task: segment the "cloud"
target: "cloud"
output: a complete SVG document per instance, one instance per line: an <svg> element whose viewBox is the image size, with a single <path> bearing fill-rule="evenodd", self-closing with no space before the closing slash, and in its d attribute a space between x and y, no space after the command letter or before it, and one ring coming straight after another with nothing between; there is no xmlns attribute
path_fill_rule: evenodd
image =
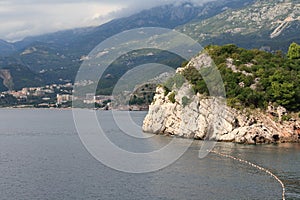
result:
<svg viewBox="0 0 300 200"><path fill-rule="evenodd" d="M80 27L97 25L105 22L111 18L106 18L110 12L114 12L123 8L122 6L116 4L100 3L90 1L80 2L82 1L50 2L41 2L37 3L33 0L29 3L29 0L21 2L20 3L16 0L13 0L9 2L0 2L0 22L1 26L0 33L0 38L11 41L19 40L30 35L36 35L55 31ZM95 21L95 16L103 16Z"/></svg>
<svg viewBox="0 0 300 200"><path fill-rule="evenodd" d="M0 33L0 38L10 41L14 41L22 39L27 36L37 35L62 30L74 28L99 25L114 18L129 15L140 10L153 7L164 4L179 2L174 0L154 0L150 1L134 0L54 0L2 0L0 3L0 22L1 26ZM202 3L208 0L195 0L194 3Z"/></svg>
<svg viewBox="0 0 300 200"><path fill-rule="evenodd" d="M175 5L179 5L185 2L190 2L194 4L195 5L204 5L202 4L207 2L214 1L218 1L216 0L150 0L152 1L144 0L146 1L140 0L127 0L126 3L126 4L123 9L116 12L110 13L115 17L121 17L130 15L133 13L140 11L144 9L147 9L162 5L171 4ZM106 1L109 2L113 2L117 3L117 2L121 3L122 1L117 0L113 0L111 1Z"/></svg>

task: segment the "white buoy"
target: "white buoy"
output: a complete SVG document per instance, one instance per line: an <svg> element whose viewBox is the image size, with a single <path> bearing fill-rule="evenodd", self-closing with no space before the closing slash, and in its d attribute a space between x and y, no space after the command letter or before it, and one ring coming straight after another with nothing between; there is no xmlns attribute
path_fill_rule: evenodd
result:
<svg viewBox="0 0 300 200"><path fill-rule="evenodd" d="M223 154L219 152L212 150L210 151L209 152L213 153L222 157L229 158L251 166L266 173L270 175L274 178L275 178L275 180L279 182L282 188L282 199L285 200L285 189L286 191L284 183L274 174L270 171L262 167L248 161L238 158L234 157L230 155Z"/></svg>

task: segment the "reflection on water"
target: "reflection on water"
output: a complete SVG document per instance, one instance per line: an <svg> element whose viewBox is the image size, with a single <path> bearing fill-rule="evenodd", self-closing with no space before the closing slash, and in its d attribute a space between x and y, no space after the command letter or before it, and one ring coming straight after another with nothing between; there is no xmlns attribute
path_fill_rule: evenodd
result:
<svg viewBox="0 0 300 200"><path fill-rule="evenodd" d="M281 186L271 177L256 169L238 162L212 154L203 159L198 159L198 152L202 142L196 140L186 153L174 164L162 170L152 173L136 175L118 172L106 167L93 158L84 148L76 132L71 111L33 110L0 110L0 181L1 199L90 199L113 200L118 199L122 200L143 199L147 200L158 199L196 199L281 199ZM214 150L244 159L267 168L283 180L287 188L287 199L300 199L300 144L262 145L251 146L226 143L218 143ZM121 147L138 152L142 152L160 148L169 143L172 138L161 136L156 136L147 142L138 145L130 136L122 135L113 124L110 117L104 113L99 114L109 132L109 137ZM145 113L132 113L132 117L140 124Z"/></svg>

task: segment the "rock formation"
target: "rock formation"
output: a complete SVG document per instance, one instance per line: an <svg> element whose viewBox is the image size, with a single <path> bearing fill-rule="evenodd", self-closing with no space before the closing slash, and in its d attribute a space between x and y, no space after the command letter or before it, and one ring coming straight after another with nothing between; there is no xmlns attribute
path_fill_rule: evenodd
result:
<svg viewBox="0 0 300 200"><path fill-rule="evenodd" d="M267 111L245 109L242 111L229 107L225 105L225 99L213 97L209 97L199 94L193 94L191 85L186 82L179 88L173 87L171 92L167 92L165 86L159 86L156 90L156 94L153 103L150 105L149 112L144 121L143 126L143 131L150 133L159 134L172 135L180 137L195 139L212 139L217 141L232 142L248 144L271 143L296 142L300 142L300 122L294 119L284 120L283 119L287 112L283 107L275 107L270 105ZM179 68L176 73L181 73L184 68ZM195 59L189 63L195 64Z"/></svg>

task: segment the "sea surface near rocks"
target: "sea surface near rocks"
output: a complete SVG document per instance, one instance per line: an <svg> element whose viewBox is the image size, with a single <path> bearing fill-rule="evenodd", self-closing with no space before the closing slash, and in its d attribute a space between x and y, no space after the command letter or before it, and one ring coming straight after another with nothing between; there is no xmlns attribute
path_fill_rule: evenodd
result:
<svg viewBox="0 0 300 200"><path fill-rule="evenodd" d="M147 200L160 199L164 200L191 199L281 199L281 187L278 182L268 175L249 166L212 154L202 159L198 159L198 151L203 142L195 141L184 155L178 161L166 168L156 172L145 174L129 174L116 171L105 166L91 156L83 146L76 131L72 116L72 112L68 110L38 110L0 109L0 199L53 199L122 200L132 200L136 199ZM300 199L300 144L262 145L242 145L227 143L217 143L215 150L251 161L268 169L274 173L287 185L287 199ZM111 135L111 139L122 147L132 151L142 152L150 149L144 149L146 145L140 145L126 137L122 136L120 129L113 123L110 112L97 112L98 117ZM161 136L157 136L156 140L151 142L158 148L169 142L173 138ZM142 112L131 112L131 116L136 123L141 125L146 113ZM118 115L126 117L125 112L119 112Z"/></svg>

